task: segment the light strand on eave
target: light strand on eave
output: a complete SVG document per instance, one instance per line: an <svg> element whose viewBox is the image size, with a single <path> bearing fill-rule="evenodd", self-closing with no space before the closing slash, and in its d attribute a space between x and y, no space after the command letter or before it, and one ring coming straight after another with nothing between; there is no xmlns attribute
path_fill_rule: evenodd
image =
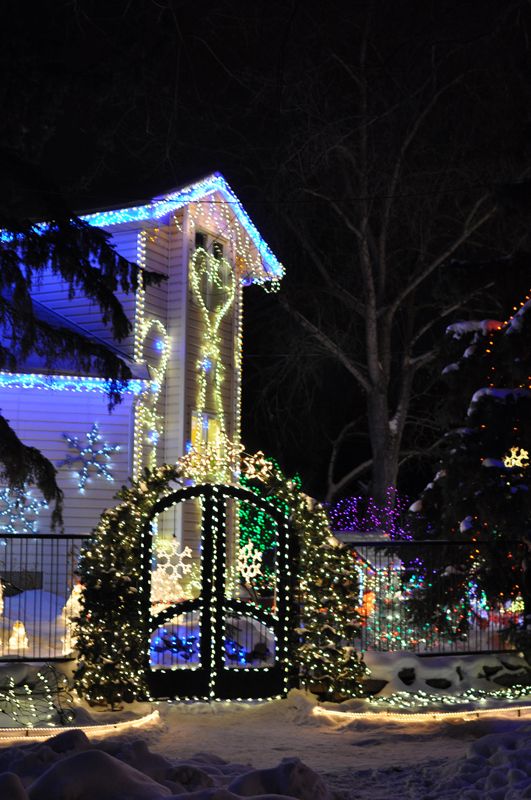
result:
<svg viewBox="0 0 531 800"><path fill-rule="evenodd" d="M142 222L159 219L178 210L188 204L204 200L215 192L219 192L231 208L240 224L246 231L259 253L266 275L261 278L254 276L255 282L276 281L281 279L284 273L284 268L260 234L239 200L224 178L220 173L215 173L202 180L147 204L114 210L104 211L83 215L82 219L97 227L103 227L130 222Z"/></svg>

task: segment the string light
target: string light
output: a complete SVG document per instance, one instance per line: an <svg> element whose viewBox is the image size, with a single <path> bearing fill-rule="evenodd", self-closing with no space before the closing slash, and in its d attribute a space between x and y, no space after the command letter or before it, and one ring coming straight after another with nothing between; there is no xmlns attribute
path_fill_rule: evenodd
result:
<svg viewBox="0 0 531 800"><path fill-rule="evenodd" d="M211 371L212 399L216 422L219 427L216 439L212 444L213 449L218 449L222 462L231 444L227 435L222 390L225 369L222 358L222 338L220 332L221 325L233 305L236 293L236 288L234 272L226 259L213 256L200 247L194 251L189 266L189 277L192 294L201 314L203 330L199 357L197 361L197 388L196 415L203 422L207 400L208 375ZM205 290L209 290L212 285L217 291L221 298L214 308L209 308L205 299ZM191 445L197 450L202 449L201 433L197 431ZM225 480L226 476L217 474L213 480ZM207 370L206 365L211 365Z"/></svg>
<svg viewBox="0 0 531 800"><path fill-rule="evenodd" d="M283 276L284 268L260 235L233 191L220 173L215 174L175 192L153 200L145 205L84 215L82 219L97 227L105 227L132 222L146 222L158 220L187 206L192 208L192 220L200 220L206 215L221 214L227 233L235 241L241 279L244 284L251 282L263 284L270 281L275 285Z"/></svg>
<svg viewBox="0 0 531 800"><path fill-rule="evenodd" d="M113 735L128 730L140 728L154 723L158 724L160 717L159 712L155 710L139 718L129 720L121 722L98 724L84 726L76 725L75 729L81 731L90 737L92 736L98 738L102 736ZM38 740L59 734L65 732L65 726L59 727L54 726L40 727L30 724L21 731L21 729L5 728L0 728L0 740ZM55 710L54 705L51 710Z"/></svg>
<svg viewBox="0 0 531 800"><path fill-rule="evenodd" d="M90 480L90 473L94 471L96 476L110 482L115 481L108 463L112 454L120 450L120 445L105 443L100 433L98 423L94 423L90 431L85 434L88 444L83 444L78 437L63 433L63 437L67 441L69 449L77 451L77 455L67 454L66 458L58 462L58 467L67 466L71 467L79 463L80 467L78 471L78 489L83 494L87 484Z"/></svg>
<svg viewBox="0 0 531 800"><path fill-rule="evenodd" d="M39 530L39 522L38 517L41 510L48 507L46 502L33 496L31 489L22 489L4 487L0 489L0 532L10 534L16 534L35 535Z"/></svg>
<svg viewBox="0 0 531 800"><path fill-rule="evenodd" d="M503 459L503 463L506 468L525 468L529 466L529 452L523 448L516 447L512 447L507 455Z"/></svg>
<svg viewBox="0 0 531 800"><path fill-rule="evenodd" d="M56 375L0 372L0 387L5 388L79 392L94 392L109 394L113 387L112 382L101 378L91 377ZM121 385L119 389L120 393L141 394L150 383L144 380L132 379L125 385Z"/></svg>

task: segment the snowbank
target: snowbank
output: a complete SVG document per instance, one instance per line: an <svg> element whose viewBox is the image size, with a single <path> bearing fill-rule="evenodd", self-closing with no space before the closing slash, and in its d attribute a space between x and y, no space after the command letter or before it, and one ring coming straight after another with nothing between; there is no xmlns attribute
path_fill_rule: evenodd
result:
<svg viewBox="0 0 531 800"><path fill-rule="evenodd" d="M237 800L242 797L264 800L332 800L333 796L325 781L297 758L285 758L274 768L254 770L245 765L231 764L216 755L200 753L183 760L170 759L151 751L144 740L117 740L109 743L92 744L83 732L71 729L42 743L10 747L0 752L0 797L4 800L160 800L165 797L174 800Z"/></svg>

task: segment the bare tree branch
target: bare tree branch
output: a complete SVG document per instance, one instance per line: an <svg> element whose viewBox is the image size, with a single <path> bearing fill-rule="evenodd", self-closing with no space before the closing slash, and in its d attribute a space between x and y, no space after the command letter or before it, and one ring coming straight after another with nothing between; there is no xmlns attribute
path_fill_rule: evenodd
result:
<svg viewBox="0 0 531 800"><path fill-rule="evenodd" d="M306 330L330 352L339 363L341 363L356 380L362 389L366 392L370 390L370 385L361 371L347 356L343 350L322 330L315 325L305 316L291 305L284 296L280 296L279 301L285 310L293 316L301 325Z"/></svg>
<svg viewBox="0 0 531 800"><path fill-rule="evenodd" d="M409 295L429 277L465 242L469 239L474 232L480 228L490 219L495 215L496 207L492 208L473 223L470 222L471 216L474 211L485 199L485 196L477 202L468 217L462 232L447 248L415 277L397 296L384 312L392 317L400 306Z"/></svg>

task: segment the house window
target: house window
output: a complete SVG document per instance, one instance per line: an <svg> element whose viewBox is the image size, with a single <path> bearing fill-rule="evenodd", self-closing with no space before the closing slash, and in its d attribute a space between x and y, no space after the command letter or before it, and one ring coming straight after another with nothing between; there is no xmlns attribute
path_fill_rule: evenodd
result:
<svg viewBox="0 0 531 800"><path fill-rule="evenodd" d="M200 248L207 249L207 234L200 231L196 231L195 236L195 249Z"/></svg>
<svg viewBox="0 0 531 800"><path fill-rule="evenodd" d="M210 446L214 449L219 449L220 443L220 426L219 421L215 415L204 412L193 411L191 423L191 445L195 450L199 450L206 445Z"/></svg>

